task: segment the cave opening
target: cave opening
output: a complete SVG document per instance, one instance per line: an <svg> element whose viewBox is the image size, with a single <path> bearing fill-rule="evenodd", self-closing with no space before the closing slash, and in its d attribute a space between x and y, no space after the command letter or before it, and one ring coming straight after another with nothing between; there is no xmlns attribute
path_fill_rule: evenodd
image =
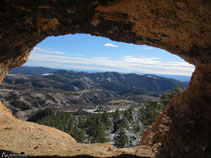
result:
<svg viewBox="0 0 211 158"><path fill-rule="evenodd" d="M187 88L190 77L194 70L193 66L185 62L180 58L161 49L145 45L135 45L112 41L106 38L93 36L86 34L78 34L53 37L49 37L34 47L28 60L22 68L18 68L12 69L1 86L1 94L3 104L7 106L13 113L18 118L57 128L71 135L80 143L100 143L109 142L116 147L133 147L141 144L141 136L144 131L164 109L161 104L166 106L170 100L178 91L172 88L178 88L178 84L183 90ZM156 116L152 116L152 120L139 117L141 114L148 116L143 110L147 111L146 107L150 108L155 107ZM128 140L122 144L118 142L123 139ZM138 79L143 80L139 83L133 85L133 82L139 82ZM11 92L13 87L14 83L16 91ZM101 129L98 131L91 131L94 129ZM92 136L98 132L98 136ZM87 124L92 127L88 128ZM125 83L130 81L130 84ZM6 90L8 93L4 94ZM101 137L96 139L94 137Z"/></svg>
<svg viewBox="0 0 211 158"><path fill-rule="evenodd" d="M0 15L2 20L0 24L1 49L0 54L0 79L1 83L10 69L21 65L26 61L32 48L48 36L54 36L79 33L88 33L94 35L107 37L116 41L120 41L137 44L146 44L167 50L170 52L179 56L196 66L188 88L182 93L175 97L164 111L148 129L142 134L142 145L132 153L140 153L140 156L147 157L151 157L142 154L143 145L147 145L156 152L156 157L162 158L169 157L173 158L186 157L198 157L205 158L210 157L210 139L211 124L210 109L211 100L210 96L211 92L211 63L210 48L211 42L210 37L211 33L210 26L210 3L200 0L196 3L193 1L162 1L134 0L128 1L124 0L112 1L99 1L93 0L85 2L79 1L54 0L42 1L22 1L23 3L15 1L2 0L1 3ZM98 145L80 145L73 140L70 136L56 129L16 119L10 114L3 104L0 103L0 139L0 149L7 150L20 153L23 152L29 155L58 155L62 156L79 155L86 153L95 157L107 157L116 155L116 149L102 147L102 144ZM120 154L127 151L117 150Z"/></svg>

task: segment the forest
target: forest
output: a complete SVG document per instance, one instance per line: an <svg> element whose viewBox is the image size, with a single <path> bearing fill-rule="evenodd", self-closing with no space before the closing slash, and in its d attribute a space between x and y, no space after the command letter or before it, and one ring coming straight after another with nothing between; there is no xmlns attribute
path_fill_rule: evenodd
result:
<svg viewBox="0 0 211 158"><path fill-rule="evenodd" d="M156 118L163 110L176 94L180 93L183 90L180 88L176 88L171 91L165 94L160 97L160 102L156 102L149 99L148 101L138 108L131 107L126 110L116 109L115 112L108 112L100 105L94 113L86 112L81 109L75 112L65 112L50 108L39 111L39 115L43 117L38 117L33 121L48 126L54 127L67 133L71 135L77 142L82 143L98 143L109 142L114 146L118 148L138 146L141 142L141 136L146 128L153 123Z"/></svg>

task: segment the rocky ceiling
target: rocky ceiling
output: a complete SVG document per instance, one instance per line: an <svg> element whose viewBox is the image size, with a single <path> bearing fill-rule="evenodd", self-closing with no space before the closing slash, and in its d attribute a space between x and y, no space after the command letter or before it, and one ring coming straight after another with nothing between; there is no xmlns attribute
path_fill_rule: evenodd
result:
<svg viewBox="0 0 211 158"><path fill-rule="evenodd" d="M3 80L9 69L15 67L22 65L27 59L34 46L47 37L67 34L84 33L88 33L94 35L107 37L113 40L138 44L145 44L156 47L162 48L170 52L179 56L196 67L189 86L187 90L174 98L165 110L147 130L143 135L141 144L150 146L158 157L178 158L193 157L207 158L211 156L211 75L211 2L207 0L122 0L22 0L0 0L0 80ZM0 122L4 122L10 116L6 117L6 109L0 104ZM0 149L6 149L14 151L21 151L13 146L6 147L0 144Z"/></svg>

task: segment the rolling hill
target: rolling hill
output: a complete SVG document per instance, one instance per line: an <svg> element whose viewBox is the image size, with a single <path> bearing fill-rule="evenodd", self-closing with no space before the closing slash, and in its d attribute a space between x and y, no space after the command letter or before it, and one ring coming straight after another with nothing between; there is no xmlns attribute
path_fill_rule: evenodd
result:
<svg viewBox="0 0 211 158"><path fill-rule="evenodd" d="M0 87L0 97L4 104L19 118L26 119L36 111L42 108L48 107L52 107L66 111L81 108L92 108L98 106L104 106L109 108L116 107L139 106L149 98L156 99L164 93L178 86L182 87L183 89L187 87L188 83L153 75L143 74L142 75L136 74L124 74L116 72L93 73L81 72L53 69L38 67L19 67L11 70Z"/></svg>

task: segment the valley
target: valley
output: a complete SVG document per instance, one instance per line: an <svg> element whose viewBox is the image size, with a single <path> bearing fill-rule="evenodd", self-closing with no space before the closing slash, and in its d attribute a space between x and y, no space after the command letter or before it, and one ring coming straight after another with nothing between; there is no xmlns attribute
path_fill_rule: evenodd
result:
<svg viewBox="0 0 211 158"><path fill-rule="evenodd" d="M175 80L172 79L145 74L140 75L138 74L124 74L115 72L93 73L79 72L55 69L36 67L23 67L12 69L0 86L0 97L3 104L7 106L15 116L23 120L27 120L39 110L48 107L55 108L64 111L76 111L79 109L95 109L101 106L106 109L113 109L120 108L127 109L130 107L139 107L150 98L155 101L159 102L159 98L161 95L178 86L182 87L183 89L187 87L188 83Z"/></svg>
<svg viewBox="0 0 211 158"><path fill-rule="evenodd" d="M45 68L19 67L9 73L0 87L0 98L4 105L6 105L13 115L20 119L56 128L72 136L78 143L101 143L108 142L115 147L119 148L128 147L135 147L141 143L141 135L162 111L172 98L183 89L187 87L188 83L162 77L146 74L124 74L115 72L93 73L69 71L65 70L60 70Z"/></svg>

